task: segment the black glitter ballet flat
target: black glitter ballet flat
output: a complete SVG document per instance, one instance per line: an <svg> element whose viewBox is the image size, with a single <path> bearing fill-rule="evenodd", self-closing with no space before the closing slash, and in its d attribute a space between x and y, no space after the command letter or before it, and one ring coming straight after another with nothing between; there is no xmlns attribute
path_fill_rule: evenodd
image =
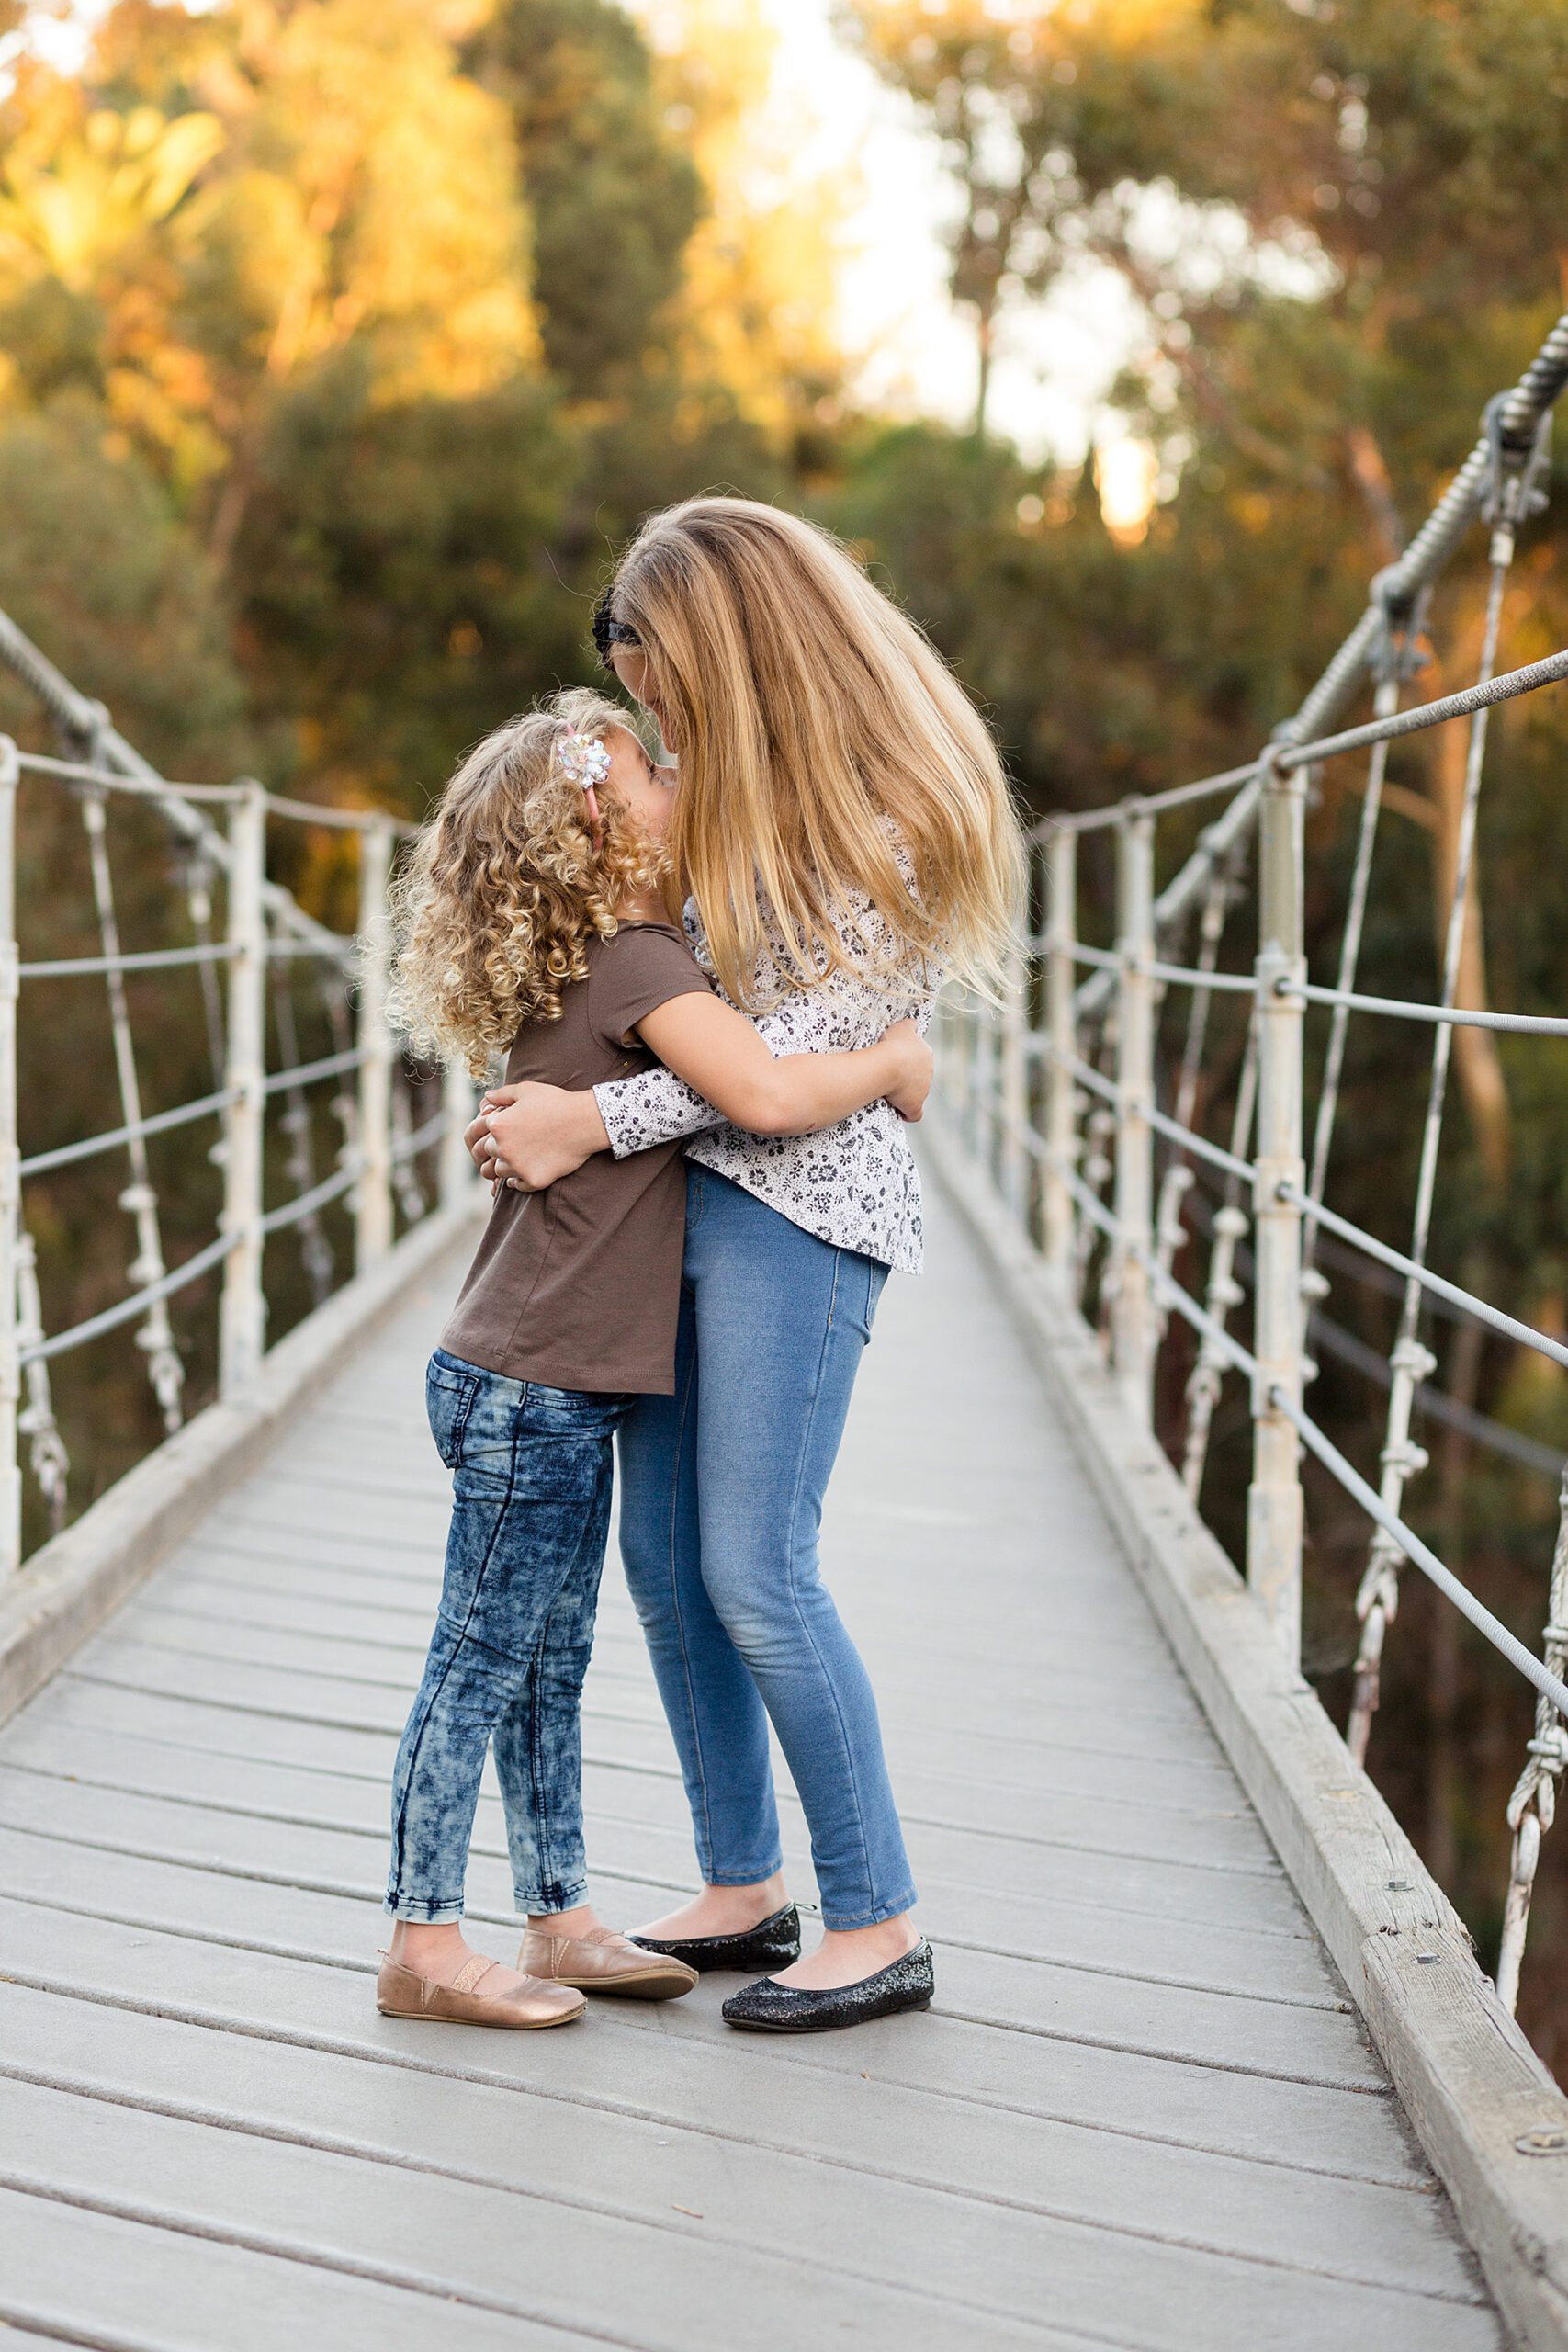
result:
<svg viewBox="0 0 1568 2352"><path fill-rule="evenodd" d="M726 2022L744 2029L786 2032L824 2031L850 2027L906 2010L923 2010L929 2007L935 1988L931 1948L923 1939L911 1951L871 1977L846 1986L823 1990L795 1988L764 1977L725 2001L721 2012Z"/></svg>
<svg viewBox="0 0 1568 2352"><path fill-rule="evenodd" d="M801 1956L798 1908L792 1903L749 1930L728 1936L664 1940L634 1934L629 1940L655 1952L680 1960L699 1972L728 1971L740 1973L787 1966Z"/></svg>

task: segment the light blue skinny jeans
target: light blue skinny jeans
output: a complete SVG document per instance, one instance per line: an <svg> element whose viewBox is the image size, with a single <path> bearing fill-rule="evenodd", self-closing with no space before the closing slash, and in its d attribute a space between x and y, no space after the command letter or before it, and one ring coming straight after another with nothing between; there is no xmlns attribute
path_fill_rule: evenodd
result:
<svg viewBox="0 0 1568 2352"><path fill-rule="evenodd" d="M693 1163L688 1173L686 1238L673 1396L637 1396L621 1430L621 1543L626 1570L682 1765L703 1879L712 1884L747 1885L765 1880L783 1866L767 1731L771 1716L806 1812L825 1927L839 1931L874 1924L910 1909L916 1897L887 1773L871 1681L818 1571L821 1506L887 1268L865 1256L820 1241L721 1176Z"/></svg>

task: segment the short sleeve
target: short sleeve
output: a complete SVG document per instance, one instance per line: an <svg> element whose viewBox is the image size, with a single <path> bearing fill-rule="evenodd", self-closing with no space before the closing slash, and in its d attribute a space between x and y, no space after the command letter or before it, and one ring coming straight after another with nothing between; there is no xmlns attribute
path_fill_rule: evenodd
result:
<svg viewBox="0 0 1568 2352"><path fill-rule="evenodd" d="M672 929L651 924L624 927L602 945L593 962L590 981L590 1023L596 1038L612 1050L618 1050L646 1014L680 995L711 992L711 985L687 946Z"/></svg>

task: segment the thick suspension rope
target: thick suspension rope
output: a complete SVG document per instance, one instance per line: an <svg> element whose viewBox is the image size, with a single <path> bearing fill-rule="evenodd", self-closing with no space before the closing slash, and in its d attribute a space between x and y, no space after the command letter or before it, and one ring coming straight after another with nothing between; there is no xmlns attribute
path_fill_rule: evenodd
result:
<svg viewBox="0 0 1568 2352"><path fill-rule="evenodd" d="M1495 673L1504 596L1520 522L1542 504L1546 419L1524 449L1514 451L1501 439L1497 402L1487 412L1497 469L1488 500L1493 525L1487 598L1477 684L1485 684ZM1380 1695L1381 1664L1386 1631L1398 1608L1398 1577L1404 1555L1395 1539L1381 1526L1374 1533L1356 1606L1362 1623L1346 1741L1356 1761L1363 1762ZM1393 1375L1382 1464L1381 1500L1397 1516L1406 1482L1426 1466L1427 1456L1409 1434L1416 1388L1436 1366L1436 1359L1418 1339L1424 1288L1414 1272L1406 1282L1396 1343L1389 1360ZM1471 718L1464 785L1444 949L1440 1003L1445 1010L1455 1006L1472 886L1479 797L1487 740L1489 711L1483 706ZM1409 1253L1414 1267L1426 1266L1453 1032L1448 1023L1436 1027Z"/></svg>

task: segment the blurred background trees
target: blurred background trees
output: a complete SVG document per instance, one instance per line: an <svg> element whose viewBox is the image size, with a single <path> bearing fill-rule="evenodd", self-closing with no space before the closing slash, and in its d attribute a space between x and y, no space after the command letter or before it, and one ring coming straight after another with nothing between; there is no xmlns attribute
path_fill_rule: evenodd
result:
<svg viewBox="0 0 1568 2352"><path fill-rule="evenodd" d="M852 187L799 164L812 126L765 111L773 36L757 0L233 0L206 10L118 0L73 76L20 55L0 121L0 601L168 773L255 772L293 793L421 809L468 742L556 681L592 677L585 620L613 551L649 509L710 486L780 500L831 523L931 634L993 718L1024 797L1035 807L1102 801L1242 759L1297 701L1474 435L1483 399L1512 379L1567 297L1568 0L840 0L837 30L931 133L931 170L951 184L950 290L976 333L977 400L967 425L867 413L843 350L837 291ZM1372 1766L1488 1951L1502 1884L1500 1819L1529 1713L1511 1677L1416 1589L1392 1639ZM1559 1046L1472 1034L1459 1055L1434 1256L1538 1324L1568 1326L1568 1069ZM1469 977L1499 1005L1559 1012L1568 1003L1568 818L1561 699L1501 716L1489 760ZM1109 403L1145 469L1147 498L1111 513L1095 459L1025 458L994 427L991 364L1015 322L1097 273L1112 275L1134 325ZM1431 994L1463 755L1453 731L1395 752L1363 975L1373 990ZM1526 1641L1538 1642L1554 1498L1546 1481L1449 1437L1410 1508ZM1398 1243L1424 1091L1423 1039L1353 1028L1335 1198ZM1443 1323L1438 1381L1482 1410L1568 1451L1568 1387L1553 1368ZM1312 1490L1310 1668L1332 1709L1344 1709L1365 1530L1330 1490ZM1518 662L1568 638L1562 465L1552 511L1526 536L1505 622L1505 660ZM1568 2064L1568 1866L1547 1841L1522 2014L1546 2056ZM37 1188L51 1325L106 1304L123 1276L62 1186ZM1337 948L1359 777L1331 766L1313 817L1312 953L1321 974ZM88 1118L101 1045L63 1028L32 1078L39 1146ZM1424 692L1462 683L1480 632L1479 545L1439 590ZM86 1496L146 1441L143 1383L130 1376L73 1433ZM29 920L85 945L80 857L39 817ZM1314 1408L1364 1469L1381 1443L1381 1393L1326 1356ZM1218 1423L1207 1506L1238 1526L1247 1442L1240 1406ZM1333 1315L1385 1351L1396 1302L1334 1268ZM330 911L344 876L299 849L289 880ZM185 1182L194 1237L211 1203L170 1158L171 1254ZM0 687L0 723L41 738L25 699Z"/></svg>

